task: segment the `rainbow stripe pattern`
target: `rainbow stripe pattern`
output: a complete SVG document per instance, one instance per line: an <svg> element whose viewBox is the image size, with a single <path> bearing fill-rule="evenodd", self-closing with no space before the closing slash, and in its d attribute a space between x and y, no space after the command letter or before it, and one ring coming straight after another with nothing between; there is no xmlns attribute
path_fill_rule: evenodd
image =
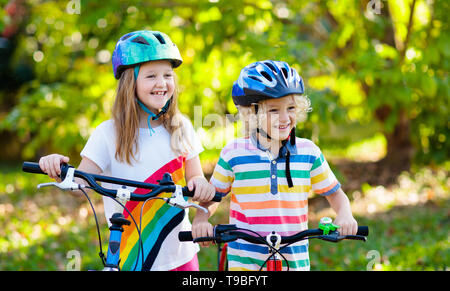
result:
<svg viewBox="0 0 450 291"><path fill-rule="evenodd" d="M292 179L294 186L289 189L286 177L285 158L281 155L274 159L251 138L240 138L229 143L222 150L210 182L224 195L231 193L230 202L230 223L235 224L239 227L253 230L264 236L274 231L283 236L294 234L308 228L308 195L311 190L320 195L329 195L339 189L340 185L318 147L311 141L307 139L296 138L296 145L286 145L291 153L290 166ZM267 246L252 244L239 240L229 244L228 254L229 270L258 270L269 255ZM309 257L307 240L287 246L281 253L287 258L290 270L309 270ZM283 260L284 270L288 266Z"/></svg>
<svg viewBox="0 0 450 291"><path fill-rule="evenodd" d="M141 236L143 244L144 254L145 259L143 260L141 250L139 246L139 235L134 223L124 228L120 247L121 261L120 265L122 270L150 270L157 256L163 242L167 236L176 226L180 224L184 217L185 211L169 205L162 200L158 199L154 199L146 202L142 212L142 223ZM145 180L146 183L158 184L157 180L161 180L165 172L171 173L173 179L176 184L186 186L185 175L185 158L180 156L166 164ZM132 214L138 224L141 216L141 209L144 202L138 202L130 201L125 205ZM137 194L144 194L150 190L138 188L133 192ZM170 197L172 193L162 193L157 196L164 197ZM126 218L130 215L124 210L123 214Z"/></svg>

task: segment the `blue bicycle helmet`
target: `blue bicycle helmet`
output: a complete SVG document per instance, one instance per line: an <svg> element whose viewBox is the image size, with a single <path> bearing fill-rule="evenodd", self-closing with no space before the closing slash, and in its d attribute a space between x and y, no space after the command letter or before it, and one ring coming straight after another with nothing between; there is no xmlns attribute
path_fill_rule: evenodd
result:
<svg viewBox="0 0 450 291"><path fill-rule="evenodd" d="M280 98L290 94L304 94L304 85L303 80L294 68L290 67L286 62L280 61L264 60L266 61L259 61L246 66L241 71L237 81L234 82L232 90L232 95L233 101L236 106L249 106L262 100L274 98Z"/></svg>

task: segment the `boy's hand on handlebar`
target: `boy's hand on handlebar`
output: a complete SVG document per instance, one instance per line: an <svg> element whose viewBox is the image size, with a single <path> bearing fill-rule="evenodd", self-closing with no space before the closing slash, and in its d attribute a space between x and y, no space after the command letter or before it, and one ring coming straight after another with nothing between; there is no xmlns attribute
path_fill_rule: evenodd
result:
<svg viewBox="0 0 450 291"><path fill-rule="evenodd" d="M209 222L209 221L200 215L200 217L198 216L195 217L192 224L192 235L193 239L200 237L204 237L213 236L214 234L214 227ZM204 242L198 242L201 247L209 247L210 243L210 242L206 241Z"/></svg>
<svg viewBox="0 0 450 291"><path fill-rule="evenodd" d="M61 173L61 163L68 163L70 158L59 154L51 154L40 158L39 163L39 165L42 171L46 173L49 177L54 179L56 180L60 180L59 176Z"/></svg>
<svg viewBox="0 0 450 291"><path fill-rule="evenodd" d="M191 191L195 189L194 195L192 199L193 201L202 202L208 202L212 200L214 198L215 194L215 187L210 184L205 178L201 176L196 176L198 177L194 177L188 181L187 185L189 190Z"/></svg>
<svg viewBox="0 0 450 291"><path fill-rule="evenodd" d="M358 225L355 219L350 215L337 215L336 218L333 223L339 225L338 231L340 235L356 235L358 229Z"/></svg>

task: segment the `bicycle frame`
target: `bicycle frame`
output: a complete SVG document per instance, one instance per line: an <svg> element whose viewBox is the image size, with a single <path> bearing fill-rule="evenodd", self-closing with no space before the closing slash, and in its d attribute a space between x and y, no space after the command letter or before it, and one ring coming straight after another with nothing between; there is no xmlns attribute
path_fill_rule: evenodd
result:
<svg viewBox="0 0 450 291"><path fill-rule="evenodd" d="M226 271L227 269L227 251L228 243L226 243L222 246L221 247L219 243L218 246L218 271Z"/></svg>
<svg viewBox="0 0 450 291"><path fill-rule="evenodd" d="M227 271L228 269L227 253L228 243L224 243L222 247L221 244L218 244L218 271ZM273 259L268 260L266 266L266 271L282 271L282 261L279 257L277 253L273 253ZM269 247L269 255L271 254L271 250Z"/></svg>
<svg viewBox="0 0 450 291"><path fill-rule="evenodd" d="M130 225L130 221L124 218L124 216L120 213L114 213L110 220L112 224L110 228L110 235L106 260L104 267L104 270L113 271L119 271L120 255L120 246L122 234L124 230L122 225Z"/></svg>
<svg viewBox="0 0 450 291"><path fill-rule="evenodd" d="M120 247L123 230L123 226L130 225L130 221L124 217L122 213L114 213L110 219L111 225L109 229L110 235L106 260L105 259L101 245L101 241L99 227L94 208L87 194L82 188L88 188L93 190L101 195L112 198L122 206L128 213L132 219L138 232L141 252L143 258L143 247L140 235L140 228L131 214L125 206L127 201L138 201L145 202L150 199L161 199L170 205L176 207L183 209L190 207L195 207L203 211L207 212L207 210L197 204L188 202L183 196L189 197L193 197L195 191L191 191L186 187L182 187L179 185L175 185L170 174L166 172L157 185L148 183L86 173L78 170L67 164L61 164L61 173L60 177L62 180L60 183L54 182L39 184L38 188L49 186L54 186L64 190L79 190L83 192L90 204L95 216L99 238L100 256L104 265L104 270L115 271L119 271L120 257ZM28 162L24 162L22 168L24 172L39 174L46 174L41 169L38 163ZM148 193L143 195L132 193L125 186L152 190ZM98 184L98 181L106 182L123 186L116 190L104 188ZM74 182L75 177L81 178L87 182L89 186L81 185ZM157 195L164 192L174 194L169 198L157 197ZM222 197L217 192L212 201L220 202Z"/></svg>

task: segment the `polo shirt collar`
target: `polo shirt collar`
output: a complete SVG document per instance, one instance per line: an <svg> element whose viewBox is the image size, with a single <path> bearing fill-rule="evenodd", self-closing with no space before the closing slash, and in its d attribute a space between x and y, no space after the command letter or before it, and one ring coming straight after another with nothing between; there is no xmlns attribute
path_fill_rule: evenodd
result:
<svg viewBox="0 0 450 291"><path fill-rule="evenodd" d="M291 143L289 139L288 139L281 148L280 148L278 157L286 157L287 151L288 151L292 154L297 154L297 148L295 144L293 146ZM250 135L250 139L253 144L254 145L259 149L264 152L268 151L268 149L263 147L259 141L256 136L256 132L254 132Z"/></svg>

